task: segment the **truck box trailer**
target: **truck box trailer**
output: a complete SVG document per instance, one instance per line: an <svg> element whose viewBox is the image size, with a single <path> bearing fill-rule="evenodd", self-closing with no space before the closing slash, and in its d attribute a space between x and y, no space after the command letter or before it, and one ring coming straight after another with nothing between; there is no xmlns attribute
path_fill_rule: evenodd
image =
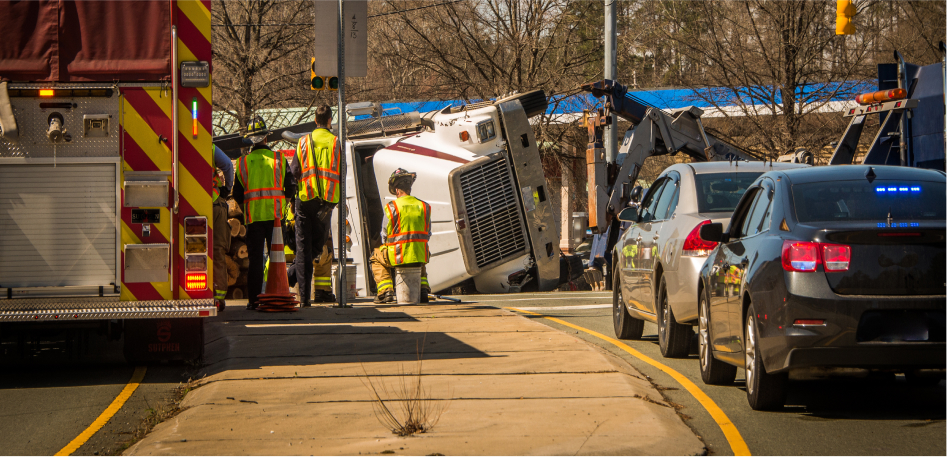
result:
<svg viewBox="0 0 949 457"><path fill-rule="evenodd" d="M0 117L0 334L15 332L36 324L47 328L102 327L117 335L124 331L127 358L137 360L197 358L203 349L203 319L216 314L211 291L212 263L211 185L212 179L210 2L193 0L141 1L86 1L44 0L24 2L0 1Z"/></svg>

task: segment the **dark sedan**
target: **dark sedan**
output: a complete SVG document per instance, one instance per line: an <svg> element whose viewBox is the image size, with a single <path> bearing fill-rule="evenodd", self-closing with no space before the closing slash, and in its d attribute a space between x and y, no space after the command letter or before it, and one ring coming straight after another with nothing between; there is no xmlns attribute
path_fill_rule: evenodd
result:
<svg viewBox="0 0 949 457"><path fill-rule="evenodd" d="M718 243L700 271L698 295L700 367L703 381L712 385L734 382L737 367L744 367L748 400L753 410L783 407L790 373L794 378L830 374L864 374L871 370L904 373L909 381L926 382L946 375L946 175L942 172L902 167L852 165L773 171L764 174L743 194L726 230L721 224L707 224L700 229L701 239Z"/></svg>

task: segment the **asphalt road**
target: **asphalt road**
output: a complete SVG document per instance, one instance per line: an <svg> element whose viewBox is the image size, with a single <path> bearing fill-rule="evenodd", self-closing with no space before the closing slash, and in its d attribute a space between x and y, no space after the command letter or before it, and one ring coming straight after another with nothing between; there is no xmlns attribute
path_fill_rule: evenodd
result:
<svg viewBox="0 0 949 457"><path fill-rule="evenodd" d="M692 381L718 405L735 425L753 455L946 455L946 381L929 388L910 387L900 375L889 379L864 379L842 378L829 380L792 382L787 404L781 412L753 412L747 404L742 370L733 386L708 386L703 383L699 373L695 341L692 355L683 359L664 359L659 352L656 325L646 322L643 341L622 340L628 345L649 357L674 369ZM568 293L479 296L476 300L499 307L514 307L557 318L615 339L610 307L590 307L611 304L610 292L572 292ZM707 445L710 454L732 455L731 448L720 428L699 402L670 376L606 341L538 316L526 315L531 319L572 334L621 357L651 379L669 401L681 406L679 413Z"/></svg>
<svg viewBox="0 0 949 457"><path fill-rule="evenodd" d="M135 367L127 365L122 357L122 340L109 342L104 336L89 333L87 349L78 354L72 341L65 335L50 335L38 346L33 347L21 354L14 342L6 341L0 344L0 455L54 455L89 427L109 406L130 381ZM147 368L143 381L121 409L96 433L77 450L73 455L107 455L119 453L151 412L169 403L179 382L186 381L187 366L155 365Z"/></svg>

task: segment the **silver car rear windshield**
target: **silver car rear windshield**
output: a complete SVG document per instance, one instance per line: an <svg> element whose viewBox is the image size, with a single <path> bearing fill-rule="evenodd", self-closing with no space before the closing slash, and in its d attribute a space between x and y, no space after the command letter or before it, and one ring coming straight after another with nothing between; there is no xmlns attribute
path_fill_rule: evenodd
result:
<svg viewBox="0 0 949 457"><path fill-rule="evenodd" d="M903 223L910 228L915 220L946 220L946 184L937 182L892 181L876 180L870 183L865 180L797 184L792 186L792 191L796 215L799 222L852 221L875 221L881 224L887 224L887 216L891 216L892 222Z"/></svg>
<svg viewBox="0 0 949 457"><path fill-rule="evenodd" d="M699 174L695 175L698 208L700 213L713 212L733 212L744 192L763 172L726 172L722 173Z"/></svg>

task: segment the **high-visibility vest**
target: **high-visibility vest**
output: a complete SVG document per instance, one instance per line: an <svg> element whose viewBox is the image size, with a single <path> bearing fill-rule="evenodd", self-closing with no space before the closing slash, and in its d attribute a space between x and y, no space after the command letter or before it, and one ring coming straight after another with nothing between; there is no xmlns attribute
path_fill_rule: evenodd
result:
<svg viewBox="0 0 949 457"><path fill-rule="evenodd" d="M427 263L430 257L428 243L431 231L431 209L430 205L412 196L403 196L386 205L388 220L386 231L387 235L385 244L389 263L393 265L397 265L422 262Z"/></svg>
<svg viewBox="0 0 949 457"><path fill-rule="evenodd" d="M244 189L244 207L245 223L250 223L262 221L269 221L282 218L285 199L284 192L284 178L286 171L286 163L281 153L266 149L257 149L248 154L241 157L238 161L238 176Z"/></svg>
<svg viewBox="0 0 949 457"><path fill-rule="evenodd" d="M219 169L215 168L213 169L212 186L212 203L217 201L220 195L220 187L224 186L224 181L221 173Z"/></svg>
<svg viewBox="0 0 949 457"><path fill-rule="evenodd" d="M340 160L337 139L330 131L324 128L319 128L299 140L295 153L297 161L300 163L302 174L298 184L298 198L302 201L307 201L318 198L330 203L339 203L339 178Z"/></svg>

